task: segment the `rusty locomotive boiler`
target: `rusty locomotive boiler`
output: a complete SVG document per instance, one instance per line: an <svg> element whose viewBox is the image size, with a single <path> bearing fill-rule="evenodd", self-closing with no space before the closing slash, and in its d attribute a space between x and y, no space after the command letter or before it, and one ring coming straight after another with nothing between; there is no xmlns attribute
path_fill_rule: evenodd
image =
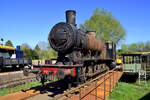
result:
<svg viewBox="0 0 150 100"><path fill-rule="evenodd" d="M39 69L38 68L41 70L42 75L37 75L42 77L42 83L46 81L47 80L51 80L49 76L55 77L59 80L64 80L72 84L77 84L82 83L86 81L92 77L96 76L105 71L114 67L115 67L116 50L116 46L114 43L110 42L105 43L97 39L96 38L96 31L90 31L84 32L81 30L77 28L76 21L76 13L74 10L70 10L66 11L66 22L61 22L55 25L51 30L48 37L49 43L52 48L59 53L55 64L45 65L42 66L42 67L38 65L33 68ZM38 73L40 72L31 71L30 69L30 72ZM29 72L26 69L25 73ZM43 74L42 71L47 72Z"/></svg>
<svg viewBox="0 0 150 100"><path fill-rule="evenodd" d="M84 59L89 59L93 58L105 60L114 60L115 58L115 44L113 43L104 43L96 38L96 32L94 31L83 32L82 30L78 29L77 29L75 21L76 16L76 12L72 10L68 10L67 12L66 10L66 22L61 22L55 25L50 32L48 39L50 44L52 48L58 52L58 62L64 62L62 63L69 62L64 60L66 55L67 55L68 59L73 63L78 63L74 60L80 59L80 61L84 61Z"/></svg>

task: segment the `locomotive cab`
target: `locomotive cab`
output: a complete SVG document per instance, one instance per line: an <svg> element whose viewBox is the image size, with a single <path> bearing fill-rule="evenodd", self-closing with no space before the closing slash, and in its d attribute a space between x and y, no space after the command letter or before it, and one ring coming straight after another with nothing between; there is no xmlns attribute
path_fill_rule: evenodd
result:
<svg viewBox="0 0 150 100"><path fill-rule="evenodd" d="M106 55L108 59L110 59L115 60L116 58L116 44L110 41L108 42L106 42L105 45L106 45L107 55Z"/></svg>

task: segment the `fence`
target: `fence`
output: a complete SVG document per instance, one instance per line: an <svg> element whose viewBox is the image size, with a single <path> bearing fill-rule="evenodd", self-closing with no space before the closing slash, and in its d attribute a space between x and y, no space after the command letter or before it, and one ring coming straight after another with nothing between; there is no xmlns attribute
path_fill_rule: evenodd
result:
<svg viewBox="0 0 150 100"><path fill-rule="evenodd" d="M90 86L84 89L80 88L78 97L76 95L74 98L74 96L69 99L73 100L76 100L77 98L80 100L105 100L106 98L115 86L118 81L120 78L123 72L121 71L123 70L114 69L110 71L109 71L106 73L102 75L93 82L92 83Z"/></svg>

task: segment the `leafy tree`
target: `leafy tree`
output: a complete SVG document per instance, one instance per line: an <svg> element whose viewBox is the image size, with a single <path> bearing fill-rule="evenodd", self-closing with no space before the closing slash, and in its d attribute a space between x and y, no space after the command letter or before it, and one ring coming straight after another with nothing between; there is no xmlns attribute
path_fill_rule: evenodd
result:
<svg viewBox="0 0 150 100"><path fill-rule="evenodd" d="M39 57L38 53L34 50L31 50L33 49L26 47L28 46L21 46L21 50L25 51L24 52L24 56L25 58L29 58L34 60L35 59L39 59Z"/></svg>
<svg viewBox="0 0 150 100"><path fill-rule="evenodd" d="M55 58L59 55L58 54L55 50L52 49L50 45L48 45L47 48L52 54L54 59Z"/></svg>
<svg viewBox="0 0 150 100"><path fill-rule="evenodd" d="M139 52L143 52L145 47L144 43L142 42L137 43L138 46L137 51Z"/></svg>
<svg viewBox="0 0 150 100"><path fill-rule="evenodd" d="M129 53L142 52L150 52L150 41L148 41L144 43L142 42L134 43L126 45L127 44L122 44L121 48L122 49L118 50L119 55L121 53Z"/></svg>
<svg viewBox="0 0 150 100"><path fill-rule="evenodd" d="M138 49L138 45L135 43L134 43L128 46L128 48L129 51L138 51L137 47Z"/></svg>
<svg viewBox="0 0 150 100"><path fill-rule="evenodd" d="M123 51L127 51L128 49L128 48L126 44L122 44L121 47L121 48Z"/></svg>
<svg viewBox="0 0 150 100"><path fill-rule="evenodd" d="M38 53L34 50L30 49L31 58L34 60L37 59L39 59L39 57Z"/></svg>
<svg viewBox="0 0 150 100"><path fill-rule="evenodd" d="M58 53L52 49L50 49L50 51L53 55L53 59L55 56L55 59L58 55Z"/></svg>
<svg viewBox="0 0 150 100"><path fill-rule="evenodd" d="M100 10L97 7L96 10L94 10L93 14L90 19L86 20L85 23L80 25L80 28L85 31L90 30L94 30L98 32L96 34L97 38L98 38L105 42L108 41L112 41L118 43L125 38L126 31L123 28L119 21L115 18L113 16L111 12L109 12L105 9L104 8Z"/></svg>
<svg viewBox="0 0 150 100"><path fill-rule="evenodd" d="M41 50L40 57L40 59L49 59L54 58L54 57L53 53L49 50Z"/></svg>
<svg viewBox="0 0 150 100"><path fill-rule="evenodd" d="M34 49L34 50L39 51L41 50L38 45L39 44L37 44Z"/></svg>
<svg viewBox="0 0 150 100"><path fill-rule="evenodd" d="M30 46L26 43L25 43L21 46L21 50L25 51L24 52L24 57L26 58L30 58L34 60L35 59L47 59L56 58L57 54L57 52L55 51L50 47L47 48L47 50L44 50L40 48L38 44L35 46L34 50L30 48Z"/></svg>
<svg viewBox="0 0 150 100"><path fill-rule="evenodd" d="M150 41L147 41L145 44L145 50L146 52L150 51Z"/></svg>
<svg viewBox="0 0 150 100"><path fill-rule="evenodd" d="M5 44L7 46L14 47L11 41L12 40L8 40Z"/></svg>
<svg viewBox="0 0 150 100"><path fill-rule="evenodd" d="M24 53L24 57L27 58L31 58L30 53L30 48L27 47L22 45L21 48L22 51L23 49Z"/></svg>

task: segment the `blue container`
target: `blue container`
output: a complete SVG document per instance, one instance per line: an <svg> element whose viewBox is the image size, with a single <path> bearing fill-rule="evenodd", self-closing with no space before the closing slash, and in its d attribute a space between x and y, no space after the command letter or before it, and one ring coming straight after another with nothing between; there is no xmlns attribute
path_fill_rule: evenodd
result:
<svg viewBox="0 0 150 100"><path fill-rule="evenodd" d="M23 52L24 51L16 51L16 58L23 58L24 57Z"/></svg>
<svg viewBox="0 0 150 100"><path fill-rule="evenodd" d="M20 51L20 58L24 58L24 56L23 51Z"/></svg>
<svg viewBox="0 0 150 100"><path fill-rule="evenodd" d="M16 48L16 51L20 51L20 46L19 44Z"/></svg>

